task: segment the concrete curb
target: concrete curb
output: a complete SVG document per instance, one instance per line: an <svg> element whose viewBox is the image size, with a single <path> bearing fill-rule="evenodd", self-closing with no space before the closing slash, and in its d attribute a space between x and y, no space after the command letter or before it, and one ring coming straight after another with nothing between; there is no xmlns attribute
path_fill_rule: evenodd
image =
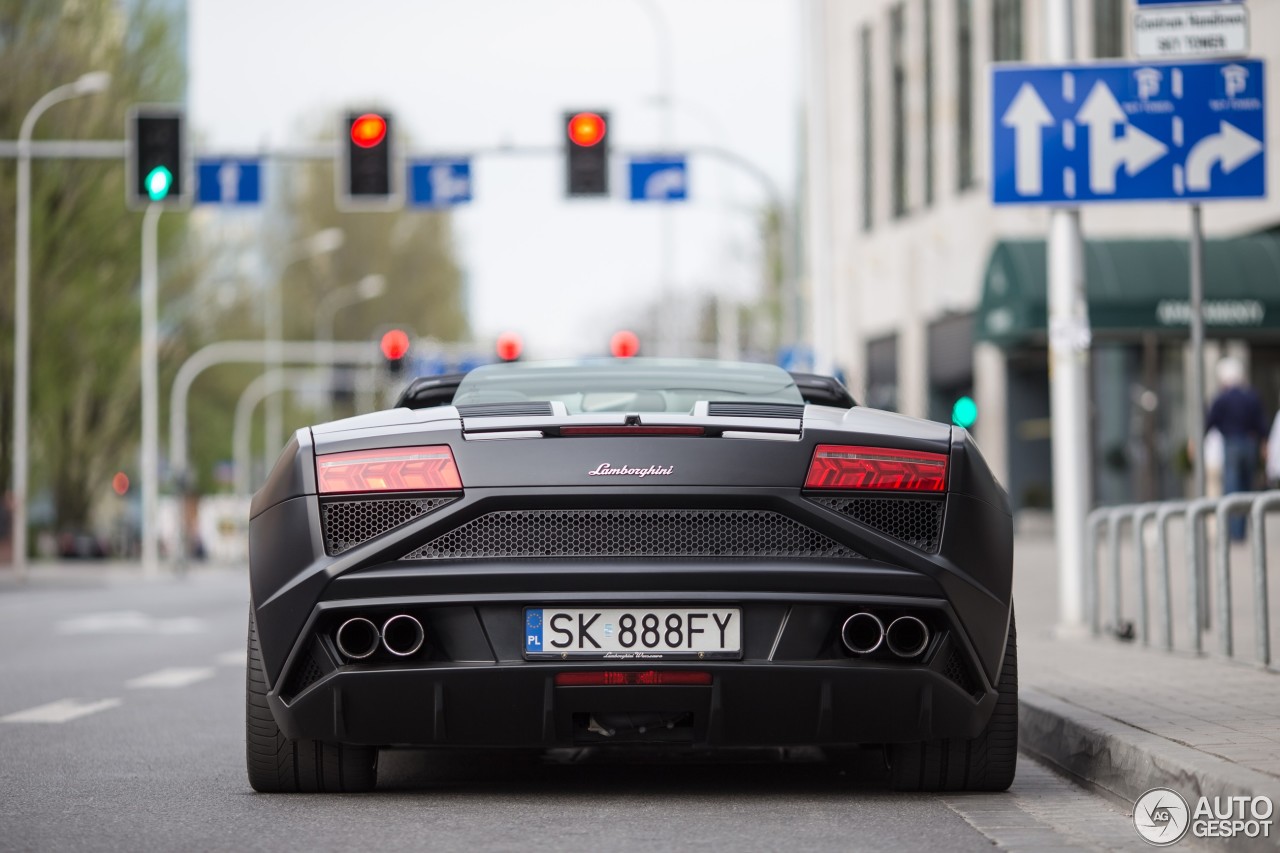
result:
<svg viewBox="0 0 1280 853"><path fill-rule="evenodd" d="M1150 788L1165 786L1183 795L1193 810L1200 796L1269 796L1276 807L1271 838L1183 839L1218 849L1249 851L1275 851L1280 830L1280 780L1195 749L1024 685L1020 690L1020 749L1131 804Z"/></svg>

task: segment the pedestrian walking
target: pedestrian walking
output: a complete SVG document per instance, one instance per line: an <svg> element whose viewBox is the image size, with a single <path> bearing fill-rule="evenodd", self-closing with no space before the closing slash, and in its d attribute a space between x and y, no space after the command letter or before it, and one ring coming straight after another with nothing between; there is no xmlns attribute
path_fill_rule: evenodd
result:
<svg viewBox="0 0 1280 853"><path fill-rule="evenodd" d="M1268 436L1269 430L1259 395L1246 382L1242 364L1236 358L1224 358L1217 365L1219 392L1212 402L1206 421L1206 429L1217 429L1223 435L1223 494L1228 495L1253 489L1261 449ZM1245 538L1246 517L1238 514L1231 517L1230 524L1231 537L1238 541Z"/></svg>

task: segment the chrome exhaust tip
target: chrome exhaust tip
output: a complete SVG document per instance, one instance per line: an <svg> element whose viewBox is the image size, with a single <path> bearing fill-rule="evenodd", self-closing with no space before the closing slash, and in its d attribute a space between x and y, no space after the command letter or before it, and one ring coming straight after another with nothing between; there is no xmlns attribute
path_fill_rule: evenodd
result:
<svg viewBox="0 0 1280 853"><path fill-rule="evenodd" d="M387 619L382 628L382 644L392 654L402 658L416 653L424 644L425 634L422 624L414 617L407 614L397 614Z"/></svg>
<svg viewBox="0 0 1280 853"><path fill-rule="evenodd" d="M344 621L335 633L335 640L338 650L347 658L357 660L369 657L377 650L380 638L377 626L371 621L363 617L355 617Z"/></svg>
<svg viewBox="0 0 1280 853"><path fill-rule="evenodd" d="M930 635L927 626L918 617L905 615L892 620L886 631L886 643L890 651L899 657L906 658L916 657L924 651L928 644Z"/></svg>
<svg viewBox="0 0 1280 853"><path fill-rule="evenodd" d="M868 654L879 648L885 638L885 629L880 619L870 612L862 611L849 616L842 625L841 632L842 642L849 651L858 654Z"/></svg>

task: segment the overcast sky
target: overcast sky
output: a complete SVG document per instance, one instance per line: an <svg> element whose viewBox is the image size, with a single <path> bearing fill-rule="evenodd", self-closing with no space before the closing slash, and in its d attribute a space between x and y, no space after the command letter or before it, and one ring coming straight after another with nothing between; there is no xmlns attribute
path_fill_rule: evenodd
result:
<svg viewBox="0 0 1280 853"><path fill-rule="evenodd" d="M796 184L801 0L189 0L190 119L205 152L231 152L301 143L347 108L375 105L391 111L414 142L414 153L462 153L505 145L558 146L565 109L598 108L611 110L611 139L615 149L612 199L565 201L560 156L485 156L473 161L474 202L458 209L455 219L459 256L468 277L472 325L482 341L508 328L522 332L531 355L571 354L595 349L661 290L660 206L627 202L623 149L661 149L660 48L652 10L667 23L671 62L673 136L676 146L706 144L728 147L765 168L788 195ZM675 233L672 287L682 292L718 290L747 296L758 284L754 216L766 199L752 179L704 157L691 163L690 200L671 214Z"/></svg>

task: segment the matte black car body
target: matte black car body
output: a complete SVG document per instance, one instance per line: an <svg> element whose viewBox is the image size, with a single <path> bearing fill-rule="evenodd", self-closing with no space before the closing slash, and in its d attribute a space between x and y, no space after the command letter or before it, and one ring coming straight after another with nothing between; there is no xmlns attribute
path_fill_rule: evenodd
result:
<svg viewBox="0 0 1280 853"><path fill-rule="evenodd" d="M562 426L622 422L626 415L532 414L508 407L395 409L298 430L252 504L250 534L252 614L267 705L283 739L374 747L549 747L658 742L700 747L965 743L984 735L998 703L1011 637L1012 527L1007 497L964 429L865 408L745 406L716 414L643 416L645 424L698 422L708 435L564 436ZM740 606L744 633L741 660L626 662L532 659L524 653L522 608L576 602L625 606L680 604ZM378 495L317 495L316 456L335 452L416 445L449 445L464 486L458 491ZM938 495L806 490L803 486L815 449L827 443L946 453L947 491ZM380 652L357 661L337 651L333 632L350 617L382 618L409 613L425 626L423 648L404 658ZM918 616L928 627L927 649L907 660L880 649L855 655L841 642L841 627L851 613ZM689 553L577 555L564 546L585 523L644 526L652 537L687 537ZM710 684L690 686L556 686L557 672L650 669L710 672ZM804 541L766 553L708 553L698 550L699 525L726 526L749 543L762 523ZM589 474L601 464L671 466L669 476L601 478ZM664 720L604 735L589 726L595 714ZM527 532L552 527L535 554ZM917 787L966 787L924 782Z"/></svg>

